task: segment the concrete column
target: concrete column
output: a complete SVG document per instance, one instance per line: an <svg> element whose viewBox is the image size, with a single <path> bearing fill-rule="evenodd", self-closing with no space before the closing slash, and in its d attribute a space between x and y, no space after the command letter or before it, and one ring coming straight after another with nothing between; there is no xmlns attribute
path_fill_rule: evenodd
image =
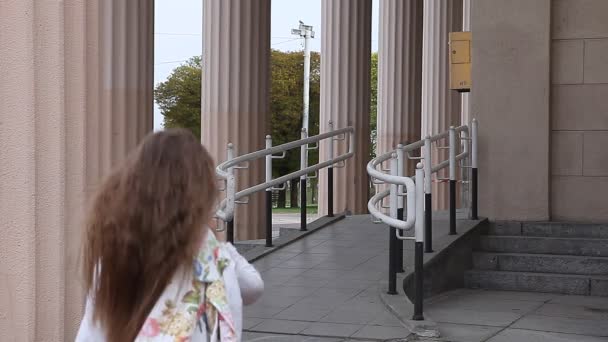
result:
<svg viewBox="0 0 608 342"><path fill-rule="evenodd" d="M460 94L449 89L449 32L460 31L462 27L462 0L442 1L424 0L423 22L422 101L422 134L427 135L433 135L448 130L451 125L458 126L460 122ZM433 207L440 210L447 209L449 204L447 183L434 183L433 190ZM433 163L447 159L448 155L447 150L435 150L433 152L434 157ZM448 173L446 168L439 176L447 179ZM447 140L438 144L448 146Z"/></svg>
<svg viewBox="0 0 608 342"><path fill-rule="evenodd" d="M355 214L366 214L369 189L369 182L366 170L366 165L370 158L370 90L371 42L371 26L372 0L327 0L322 2L321 86L320 111L320 129L323 133L328 129L327 122L333 120L335 129L354 125L356 132L356 156L347 162L345 168L339 169L334 173L334 212L348 211ZM321 173L319 201L320 213L326 213L326 172ZM320 158L326 158L328 144L321 144ZM344 149L336 148L334 153L343 153ZM335 146L347 146L344 142Z"/></svg>
<svg viewBox="0 0 608 342"><path fill-rule="evenodd" d="M400 143L409 143L420 140L421 116L422 43L422 0L380 0L378 74L378 132L377 151L378 155L392 150ZM408 174L413 174L415 167L415 162L411 161L406 168Z"/></svg>
<svg viewBox="0 0 608 342"><path fill-rule="evenodd" d="M470 110L470 93L461 93L461 124L466 125L470 124L471 119L472 121ZM471 31L470 18L470 14L471 0L462 0L463 6L462 31Z"/></svg>
<svg viewBox="0 0 608 342"><path fill-rule="evenodd" d="M0 15L0 45L8 48L0 49L0 74L4 75L0 87L0 147L0 173L2 177L0 184L0 309L0 341L72 341L81 318L84 295L81 286L79 267L83 213L85 209L87 195L102 174L104 151L113 150L118 140L99 140L103 136L112 137L100 124L104 114L100 108L109 106L102 98L102 93L124 93L126 88L110 83L101 83L102 77L110 68L120 70L118 58L101 64L97 54L105 50L99 45L105 40L108 46L114 46L115 36L108 36L100 5L109 1L90 1L86 3L76 0L54 1L21 0L3 3ZM125 56L134 51L150 60L153 51L150 43L138 50L136 45L126 50ZM151 22L151 12L129 11L127 15ZM152 111L137 110L128 114L138 118L151 117ZM141 132L128 146L124 142L120 149L126 151L133 147L144 131L143 126ZM124 136L136 133L131 125L120 128ZM147 82L145 92L150 95L144 98L151 101L152 85ZM139 31L150 38L153 31ZM142 75L126 75L126 81ZM113 14L123 15L118 5ZM138 5L148 1L138 0Z"/></svg>
<svg viewBox="0 0 608 342"><path fill-rule="evenodd" d="M231 0L205 0L203 11L203 69L201 135L202 142L208 149L218 163L226 160L226 148L228 143L234 143L238 155L265 148L265 135L269 133L269 95L270 23L271 5L270 0L249 1ZM249 204L238 206L235 218L235 231L239 240L264 238L265 217L263 192L250 197ZM249 170L236 170L239 189L263 182L264 178L263 159L248 164Z"/></svg>

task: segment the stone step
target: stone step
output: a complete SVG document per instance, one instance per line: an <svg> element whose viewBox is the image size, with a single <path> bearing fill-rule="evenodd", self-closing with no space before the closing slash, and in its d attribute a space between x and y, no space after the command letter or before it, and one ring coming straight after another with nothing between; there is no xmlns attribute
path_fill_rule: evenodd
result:
<svg viewBox="0 0 608 342"><path fill-rule="evenodd" d="M573 223L551 222L493 222L489 225L488 234L492 235L529 236L560 237L591 238L603 238L608 239L608 224L587 224Z"/></svg>
<svg viewBox="0 0 608 342"><path fill-rule="evenodd" d="M608 275L608 257L573 256L569 255L536 254L516 253L503 253L481 252L474 252L473 257L474 269L505 271L528 272L553 273L561 273L579 275Z"/></svg>
<svg viewBox="0 0 608 342"><path fill-rule="evenodd" d="M469 288L512 291L523 291L538 292L555 293L575 295L608 296L608 277L562 274L519 272L498 271L484 270L470 270L465 273L465 286Z"/></svg>
<svg viewBox="0 0 608 342"><path fill-rule="evenodd" d="M521 236L509 236L488 235L480 237L476 247L478 251L490 252L513 253L541 254L564 255L594 256L599 257L608 257L608 239L589 238L565 238L543 237Z"/></svg>

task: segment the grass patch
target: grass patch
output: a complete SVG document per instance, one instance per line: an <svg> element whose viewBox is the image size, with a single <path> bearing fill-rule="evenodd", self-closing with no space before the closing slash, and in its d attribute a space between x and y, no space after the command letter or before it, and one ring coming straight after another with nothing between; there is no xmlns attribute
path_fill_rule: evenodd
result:
<svg viewBox="0 0 608 342"><path fill-rule="evenodd" d="M283 214L300 213L300 208L292 208L289 207L285 208L273 208L272 212L274 213ZM310 214L315 214L319 211L317 205L308 205L307 208L307 213Z"/></svg>

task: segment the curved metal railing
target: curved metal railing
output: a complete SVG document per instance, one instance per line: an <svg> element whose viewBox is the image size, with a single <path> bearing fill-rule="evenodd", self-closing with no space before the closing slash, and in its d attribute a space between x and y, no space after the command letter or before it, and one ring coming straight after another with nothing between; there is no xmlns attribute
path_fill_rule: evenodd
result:
<svg viewBox="0 0 608 342"><path fill-rule="evenodd" d="M318 172L320 169L337 167L355 154L355 131L353 127L349 127L333 130L333 123L329 121L329 131L309 138L305 129L302 130L302 139L275 146L272 146L272 140L270 136L266 136L266 148L239 156L234 157L234 148L233 144L228 144L227 160L216 167L216 174L219 179L225 182L225 188L226 196L220 203L215 216L225 222L231 222L234 217L236 204L244 204L248 202L247 197L257 192L275 190L276 187L296 178L307 179L309 174ZM264 182L243 189L237 190L235 170L248 168L242 164L266 157L266 178ZM272 159L285 157L286 152L299 147L301 151L301 166L299 170L272 179ZM330 139L327 158L314 165L308 165L308 150L317 149L319 142ZM333 141L347 140L348 136L348 148L346 152L336 156L332 155L334 150ZM312 148L310 144L317 144ZM282 155L277 156L278 152Z"/></svg>

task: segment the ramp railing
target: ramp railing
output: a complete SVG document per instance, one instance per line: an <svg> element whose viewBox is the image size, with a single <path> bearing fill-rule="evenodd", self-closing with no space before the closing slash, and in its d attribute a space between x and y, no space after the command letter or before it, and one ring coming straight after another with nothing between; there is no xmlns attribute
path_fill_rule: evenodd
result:
<svg viewBox="0 0 608 342"><path fill-rule="evenodd" d="M478 122L474 119L469 126L450 127L449 130L406 145L400 144L393 150L378 156L368 163L367 170L373 184L388 187L388 189L377 191L368 203L368 209L376 223L383 223L390 226L389 253L389 271L388 294L396 294L396 274L403 271L403 241L410 239L415 241L415 267L416 287L414 320L422 320L422 271L423 250L428 253L432 252L432 182L449 182L449 235L457 234L456 225L457 170L468 176L468 170L471 169L470 182L466 176L459 182L470 187L471 201L463 204L468 207L471 219L478 219L478 165L477 161L478 147ZM405 175L406 160L418 160L415 175ZM448 158L444 160L433 160L434 149L449 149ZM450 176L442 179L437 173L447 168ZM437 146L438 142L447 141L447 146ZM414 234L409 236L405 232L414 229ZM382 168L387 162L391 165L387 169ZM388 197L388 206L384 203Z"/></svg>
<svg viewBox="0 0 608 342"><path fill-rule="evenodd" d="M284 189L284 184L293 179L300 178L302 204L301 208L302 214L301 230L306 230L306 183L308 179L316 177L310 175L324 168L328 168L328 190L329 216L333 216L333 168L344 167L346 160L353 157L355 153L355 131L353 127L349 127L333 130L333 123L328 121L328 132L309 137L305 128L301 133L301 139L272 147L272 136L266 136L265 143L267 148L238 156L234 156L234 144L228 144L226 161L216 167L216 176L226 184L222 189L225 193L225 197L220 203L215 217L226 223L226 227L218 230L227 230L227 238L230 242L234 242L234 222L236 205L247 205L249 195L262 191L266 191L266 246L272 247L272 191ZM246 164L265 157L265 181L242 189L237 189L235 170L249 168ZM301 158L300 169L273 179L272 174L272 159L285 158L287 151L300 148ZM319 162L313 165L308 165L308 151L318 148L320 142L330 140L326 157L319 155ZM335 142L346 141L347 145L346 152L334 156Z"/></svg>

